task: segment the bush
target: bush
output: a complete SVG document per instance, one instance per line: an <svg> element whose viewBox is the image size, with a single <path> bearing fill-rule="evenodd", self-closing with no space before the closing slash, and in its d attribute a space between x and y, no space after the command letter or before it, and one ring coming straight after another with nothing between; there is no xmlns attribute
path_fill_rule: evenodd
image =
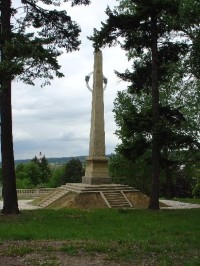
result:
<svg viewBox="0 0 200 266"><path fill-rule="evenodd" d="M52 170L52 174L49 182L49 186L52 187L57 187L61 185L62 185L62 181L64 174L65 170L65 166L63 165L61 166L54 166Z"/></svg>
<svg viewBox="0 0 200 266"><path fill-rule="evenodd" d="M66 164L65 169L64 175L62 179L62 184L69 183L78 183L82 181L82 176L84 175L83 166L80 160L78 159L72 159Z"/></svg>
<svg viewBox="0 0 200 266"><path fill-rule="evenodd" d="M197 183L192 192L193 196L196 198L200 198L200 183Z"/></svg>
<svg viewBox="0 0 200 266"><path fill-rule="evenodd" d="M16 181L16 185L17 189L30 189L34 187L34 186L31 182L29 178L19 179L17 177Z"/></svg>

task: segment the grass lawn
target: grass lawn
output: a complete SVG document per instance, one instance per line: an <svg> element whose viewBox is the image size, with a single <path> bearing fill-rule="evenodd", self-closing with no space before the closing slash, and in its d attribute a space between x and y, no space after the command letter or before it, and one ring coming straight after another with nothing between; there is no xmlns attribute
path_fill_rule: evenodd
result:
<svg viewBox="0 0 200 266"><path fill-rule="evenodd" d="M151 261L157 265L200 265L200 209L168 210L157 211L143 210L116 210L110 209L85 211L81 210L73 210L65 209L61 210L39 209L41 210L23 211L23 215L13 216L8 216L0 215L0 247L7 241L25 241L26 245L15 249L11 248L11 255L17 256L21 253L30 253L35 251L27 246L27 242L45 240L51 241L53 240L62 241L58 251L65 252L70 255L77 255L81 252L87 255L100 254L104 254L108 260L112 260L122 262L134 263L134 265L141 265L147 261ZM8 248L6 252L10 252ZM151 265L146 263L145 265Z"/></svg>

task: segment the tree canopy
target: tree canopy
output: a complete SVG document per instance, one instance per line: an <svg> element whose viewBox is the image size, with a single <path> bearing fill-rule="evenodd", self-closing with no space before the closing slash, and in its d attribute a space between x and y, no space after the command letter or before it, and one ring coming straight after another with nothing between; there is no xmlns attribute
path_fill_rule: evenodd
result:
<svg viewBox="0 0 200 266"><path fill-rule="evenodd" d="M193 145L198 145L198 141L185 130L181 127L187 119L182 112L180 105L174 105L171 97L172 93L178 94L184 86L179 86L187 81L191 74L190 82L195 80L197 76L194 65L194 54L199 51L196 42L199 30L199 16L200 4L194 0L191 6L189 6L189 1L180 1L158 0L147 1L143 0L123 0L118 2L120 6L111 11L108 7L106 11L108 18L99 31L94 28L94 34L90 38L93 42L95 49L99 49L107 45L110 46L118 44L127 52L128 59L133 61L133 66L132 70L126 70L125 73L116 73L120 78L131 83L128 89L128 94L133 95L127 98L124 94L119 95L119 104L116 109L116 118L121 127L119 131L117 132L122 140L121 151L128 157L133 159L144 154L149 148L151 152L152 186L149 209L159 209L159 186L160 170L163 163L161 159L164 148L171 149L175 149L184 148ZM164 94L170 96L164 99ZM171 91L167 88L171 84Z"/></svg>
<svg viewBox="0 0 200 266"><path fill-rule="evenodd" d="M69 1L65 0L61 1L55 0L48 1L44 0L23 0L18 7L10 6L9 14L11 17L11 28L6 30L9 32L9 41L2 40L3 42L3 52L5 55L0 65L0 78L6 79L4 78L12 79L17 78L28 84L34 84L34 78L42 78L43 85L48 84L55 74L58 77L63 77L63 74L59 71L60 67L56 58L64 52L71 52L74 50L78 50L80 44L79 35L81 30L78 24L67 14L66 10L61 10L61 4ZM87 0L70 1L72 6L80 4L88 5L91 2Z"/></svg>

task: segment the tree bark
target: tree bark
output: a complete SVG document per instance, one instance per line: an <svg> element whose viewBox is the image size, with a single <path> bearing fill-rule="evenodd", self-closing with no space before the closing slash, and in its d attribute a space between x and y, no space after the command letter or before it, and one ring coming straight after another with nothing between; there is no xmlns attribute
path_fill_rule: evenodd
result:
<svg viewBox="0 0 200 266"><path fill-rule="evenodd" d="M7 82L7 87L3 91L2 96L1 129L1 142L2 164L3 187L3 205L2 214L16 214L20 213L18 206L17 194L16 187L15 168L14 161L13 147L12 126L12 122L11 99L11 81L9 85Z"/></svg>
<svg viewBox="0 0 200 266"><path fill-rule="evenodd" d="M159 132L159 99L158 76L158 49L157 44L158 40L157 27L157 17L156 13L152 15L151 22L151 27L152 49L152 122L153 126L152 139L152 185L149 205L149 209L159 210L159 187L160 167L160 148L159 139L160 141Z"/></svg>
<svg viewBox="0 0 200 266"><path fill-rule="evenodd" d="M2 214L16 214L20 213L18 206L17 194L16 187L15 166L14 161L13 142L12 129L12 117L11 94L11 78L8 72L1 81L1 142L2 164L3 188L3 205ZM3 40L1 44L2 64L8 60L9 62L9 55L4 52L5 44L10 41L10 37L11 27L10 21L11 1L7 0L1 0L1 12L2 34L2 40Z"/></svg>

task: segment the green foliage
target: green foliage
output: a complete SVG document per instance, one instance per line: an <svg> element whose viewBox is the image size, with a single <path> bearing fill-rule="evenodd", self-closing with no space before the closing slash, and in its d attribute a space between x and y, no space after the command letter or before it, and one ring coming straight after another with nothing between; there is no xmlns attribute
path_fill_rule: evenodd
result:
<svg viewBox="0 0 200 266"><path fill-rule="evenodd" d="M72 159L66 164L65 169L64 176L62 178L62 184L69 183L78 183L82 182L82 176L84 175L83 166L80 160L78 159Z"/></svg>
<svg viewBox="0 0 200 266"><path fill-rule="evenodd" d="M198 162L198 157L194 150L198 147L198 142L196 141L198 121L195 110L198 108L198 103L194 98L190 98L190 90L181 97L192 105L196 101L194 107L194 113L190 108L190 115L187 111L190 105L184 108L184 115L177 109L171 109L165 106L160 109L160 114L162 121L160 130L161 140L160 138L161 156L161 184L160 191L162 196L172 197L175 196L191 196L192 190L194 186L193 178L191 169L197 167L189 161ZM131 172L125 171L123 177L129 184L134 186L149 195L149 185L151 169L151 153L152 129L151 114L149 110L149 97L145 98L143 94L135 95L125 92L119 92L114 104L114 110L115 120L118 127L116 133L122 143L116 147L117 157L116 168L114 171L114 176L121 176L123 171L120 166L124 164L125 159L118 155L120 154L129 159L130 163L126 162L126 166ZM176 102L172 95L172 99L167 95L168 98L161 96L161 102L172 101L175 107L180 103L180 97ZM190 171L183 171L184 168L179 167L190 164ZM129 175L135 167L135 173L130 179ZM185 151L177 153L177 149L184 149ZM147 169L143 175L140 169ZM141 181L137 182L137 176L140 176ZM146 181L148 184L144 185Z"/></svg>
<svg viewBox="0 0 200 266"><path fill-rule="evenodd" d="M43 80L42 85L50 84L50 80L55 76L60 77L64 75L59 71L60 67L58 63L57 58L63 51L70 52L78 49L80 42L78 39L80 32L80 27L67 14L65 10L59 10L54 8L69 0L58 1L56 0L45 1L47 0L24 0L18 2L21 6L13 9L11 1L1 1L0 11L1 15L1 33L0 40L1 54L0 67L1 93L1 142L2 158L4 202L2 213L7 214L18 214L19 212L17 201L16 183L15 176L12 133L11 90L11 80L18 78L28 84L33 84L34 79L39 78ZM89 0L75 0L71 2L72 6L79 4L90 4ZM41 177L39 176L36 181L32 176L31 182L35 185ZM11 16L14 22L11 26Z"/></svg>
<svg viewBox="0 0 200 266"><path fill-rule="evenodd" d="M52 187L57 187L63 185L67 183L78 183L82 182L82 177L84 174L83 166L81 161L78 159L71 159L65 164L58 166L53 167L52 170L52 175L49 182L49 186Z"/></svg>
<svg viewBox="0 0 200 266"><path fill-rule="evenodd" d="M22 188L45 187L58 187L66 183L76 183L81 182L82 178L84 174L83 165L79 159L73 159L69 160L66 164L50 166L47 159L43 156L39 158L35 156L30 162L26 163L19 163L16 167L16 174L17 188Z"/></svg>
<svg viewBox="0 0 200 266"><path fill-rule="evenodd" d="M34 162L40 167L41 171L41 179L42 183L47 183L49 180L51 176L51 172L50 167L48 161L45 156L44 154L43 156L39 158L35 156L32 160Z"/></svg>
<svg viewBox="0 0 200 266"><path fill-rule="evenodd" d="M41 183L41 170L39 166L35 163L31 161L31 162L28 163L24 165L24 171L26 176L30 179L31 183L35 186Z"/></svg>
<svg viewBox="0 0 200 266"><path fill-rule="evenodd" d="M192 193L195 198L200 198L200 183L198 180L198 182L193 189Z"/></svg>
<svg viewBox="0 0 200 266"><path fill-rule="evenodd" d="M125 73L117 73L118 77L130 83L126 93L117 94L119 103L115 103L115 118L120 128L117 133L122 143L117 147L117 151L121 154L134 161L150 152L151 152L152 176L152 190L149 208L158 208L158 199L160 169L164 164L166 170L172 162L169 155L171 151L179 149L197 148L199 145L197 137L193 134L189 135L184 124L187 118L179 106L171 104L171 102L164 100L167 94L167 100L181 90L180 84L188 83L186 77L191 71L191 47L190 42L194 43L190 33L194 36L196 29L199 29L199 23L197 17L190 17L190 23L188 20L188 16L183 19L183 14L185 10L185 1L171 1L165 0L137 1L121 0L116 8L112 12L108 7L106 11L108 18L99 31L95 29L92 37L90 37L96 50L107 45L119 44L123 50L127 51L128 59L133 61L132 71L126 69ZM170 93L168 89L171 80L176 81L176 88L171 84ZM200 5L196 2L193 6L193 12L195 4L199 8ZM178 71L174 68L179 66ZM128 105L124 108L126 102Z"/></svg>
<svg viewBox="0 0 200 266"><path fill-rule="evenodd" d="M65 165L60 165L62 166L56 166L52 168L52 175L49 182L49 186L52 187L58 187L62 185L63 183L62 184L62 179L64 175L65 171Z"/></svg>
<svg viewBox="0 0 200 266"><path fill-rule="evenodd" d="M200 198L200 165L199 160L197 163L196 161L194 165L193 163L193 174L192 172L193 176L192 176L193 178L193 185L194 183L192 193L195 198Z"/></svg>
<svg viewBox="0 0 200 266"><path fill-rule="evenodd" d="M0 62L0 79L7 80L17 78L26 83L34 85L34 79L37 78L43 79L43 85L49 84L54 75L61 77L65 76L58 70L62 67L58 64L57 57L63 53L63 51L70 52L77 50L80 44L79 38L80 28L78 24L72 20L65 10L60 10L55 6L61 6L62 3L67 1L49 1L41 0L31 1L25 0L20 2L20 6L16 8L11 7L9 14L13 19L14 23L12 25L11 29L7 29L9 36L9 41L5 41L3 37L1 41L4 56L2 62ZM77 0L75 1L71 1L72 6L80 4L88 5L91 2L87 0Z"/></svg>
<svg viewBox="0 0 200 266"><path fill-rule="evenodd" d="M24 188L43 187L47 187L52 175L50 167L48 162L45 156L38 158L35 156L30 162L26 163L25 164L21 163L17 165L15 170L16 174L17 188Z"/></svg>
<svg viewBox="0 0 200 266"><path fill-rule="evenodd" d="M199 16L200 4L195 0L188 9L189 1L185 0L181 1L155 0L149 1L138 1L122 0L112 12L108 7L106 13L108 18L99 31L94 28L94 35L90 37L96 50L107 45L119 44L127 53L128 59L133 61L132 69L121 73L116 72L119 78L130 83L126 92L119 92L114 104L114 111L116 123L118 127L116 133L122 143L116 147L116 152L132 161L132 167L137 167L139 161L141 166L146 165L145 169L152 165L152 192L150 205L153 206L158 200L158 193L159 175L161 179L161 185L162 193L170 195L175 191L178 195L190 196L193 186L192 177L185 172L187 161L177 156L177 151L185 150L194 152L200 148L199 139L199 98L198 65L199 56L194 54L199 52L198 38L199 34ZM126 178L129 183L129 174L126 172ZM124 159L120 158L122 165ZM144 181L146 176L142 174ZM187 160L191 160L188 155Z"/></svg>
<svg viewBox="0 0 200 266"><path fill-rule="evenodd" d="M27 177L23 178L18 178L18 176L17 174L16 181L16 188L19 189L30 189L35 187L33 183L31 182L30 178Z"/></svg>
<svg viewBox="0 0 200 266"><path fill-rule="evenodd" d="M125 184L133 187L140 190L142 192L147 195L151 194L150 193L150 177L149 172L151 172L151 165L145 162L150 159L148 158L140 158L133 161L127 159L123 156L117 153L117 154L111 156L109 160L109 173L114 183L123 184Z"/></svg>

